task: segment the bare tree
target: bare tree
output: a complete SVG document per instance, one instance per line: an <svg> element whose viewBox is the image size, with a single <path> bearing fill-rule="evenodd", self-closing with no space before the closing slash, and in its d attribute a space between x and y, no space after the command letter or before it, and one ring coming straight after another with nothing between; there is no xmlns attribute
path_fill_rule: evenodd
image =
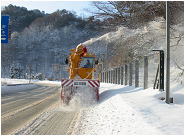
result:
<svg viewBox="0 0 185 136"><path fill-rule="evenodd" d="M184 21L184 1L173 1L169 2L170 13L169 13L171 17L170 16L171 20L171 25L176 24L177 24Z"/></svg>
<svg viewBox="0 0 185 136"><path fill-rule="evenodd" d="M97 18L103 18L109 24L111 24L133 26L137 23L142 23L147 22L155 18L156 17L161 16L165 18L165 2L159 1L95 1L97 2L92 2L92 4L96 9L97 10L93 11L90 12L94 13Z"/></svg>

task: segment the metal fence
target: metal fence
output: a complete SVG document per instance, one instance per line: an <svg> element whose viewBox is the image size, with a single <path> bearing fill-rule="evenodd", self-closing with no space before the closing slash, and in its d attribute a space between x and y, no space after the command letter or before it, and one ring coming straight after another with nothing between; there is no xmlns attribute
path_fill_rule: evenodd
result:
<svg viewBox="0 0 185 136"><path fill-rule="evenodd" d="M160 53L149 56L144 56L142 59L131 62L122 66L109 69L105 71L101 71L99 75L99 78L101 82L105 83L109 83L116 84L133 86L138 87L142 87L145 89L149 88L150 87L154 87L154 85L156 81L156 75L158 68L160 64L160 56L159 54Z"/></svg>

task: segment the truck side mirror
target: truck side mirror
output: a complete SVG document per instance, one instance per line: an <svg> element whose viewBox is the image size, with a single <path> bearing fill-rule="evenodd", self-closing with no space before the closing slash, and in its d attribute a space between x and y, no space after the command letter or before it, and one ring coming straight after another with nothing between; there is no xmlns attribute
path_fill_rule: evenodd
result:
<svg viewBox="0 0 185 136"><path fill-rule="evenodd" d="M95 64L97 65L99 63L98 60L95 60Z"/></svg>
<svg viewBox="0 0 185 136"><path fill-rule="evenodd" d="M68 64L69 61L68 58L66 58L65 63L66 64Z"/></svg>

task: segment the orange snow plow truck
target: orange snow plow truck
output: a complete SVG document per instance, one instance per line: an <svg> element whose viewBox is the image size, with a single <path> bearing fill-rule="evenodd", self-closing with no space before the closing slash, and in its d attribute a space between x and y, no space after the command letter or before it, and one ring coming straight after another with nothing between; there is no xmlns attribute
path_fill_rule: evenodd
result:
<svg viewBox="0 0 185 136"><path fill-rule="evenodd" d="M77 92L78 89L79 91L80 89L81 93L87 94L87 93L83 91L89 91L89 93L93 94L93 100L94 98L97 102L99 99L99 88L100 84L99 80L94 80L95 65L98 64L98 60L96 60L96 56L87 52L87 48L82 44L80 44L75 48L77 49L72 49L70 50L70 54L68 58L66 58L66 64L70 65L69 66L68 73L69 71L69 79L62 79L61 82L62 89L61 92L61 97L62 101L64 104L68 104L73 97ZM87 97L85 96L83 95L83 97Z"/></svg>

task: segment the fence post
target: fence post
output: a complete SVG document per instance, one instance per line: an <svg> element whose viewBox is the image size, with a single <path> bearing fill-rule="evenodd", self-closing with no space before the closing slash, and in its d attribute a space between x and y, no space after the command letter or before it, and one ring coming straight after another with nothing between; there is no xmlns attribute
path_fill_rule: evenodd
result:
<svg viewBox="0 0 185 136"><path fill-rule="evenodd" d="M105 70L103 73L103 81L105 84Z"/></svg>
<svg viewBox="0 0 185 136"><path fill-rule="evenodd" d="M102 83L103 81L103 70L101 74L102 74L101 78L102 76L101 81Z"/></svg>
<svg viewBox="0 0 185 136"><path fill-rule="evenodd" d="M107 73L107 84L109 79L108 72L108 70L106 73Z"/></svg>
<svg viewBox="0 0 185 136"><path fill-rule="evenodd" d="M114 84L114 69L112 69L112 84Z"/></svg>
<svg viewBox="0 0 185 136"><path fill-rule="evenodd" d="M108 83L108 77L109 79L108 72L108 71L106 71L106 83Z"/></svg>
<svg viewBox="0 0 185 136"><path fill-rule="evenodd" d="M112 69L112 84L114 84L114 69Z"/></svg>
<svg viewBox="0 0 185 136"><path fill-rule="evenodd" d="M108 83L110 83L110 69L108 72L109 78Z"/></svg>
<svg viewBox="0 0 185 136"><path fill-rule="evenodd" d="M103 79L104 77L103 81L105 84L105 70L103 73L104 76Z"/></svg>
<svg viewBox="0 0 185 136"><path fill-rule="evenodd" d="M115 84L117 84L117 68L115 68Z"/></svg>
<svg viewBox="0 0 185 136"><path fill-rule="evenodd" d="M110 74L110 79L109 83L111 83L111 77L112 79L111 71L110 69L109 73L110 72L109 76Z"/></svg>
<svg viewBox="0 0 185 136"><path fill-rule="evenodd" d="M107 83L107 71L105 71L105 83Z"/></svg>
<svg viewBox="0 0 185 136"><path fill-rule="evenodd" d="M118 68L116 68L116 84L118 84Z"/></svg>
<svg viewBox="0 0 185 136"><path fill-rule="evenodd" d="M110 70L110 83L112 83L112 70Z"/></svg>
<svg viewBox="0 0 185 136"><path fill-rule="evenodd" d="M118 69L118 84L120 84L120 78L121 74L120 76L121 70L120 66Z"/></svg>
<svg viewBox="0 0 185 136"><path fill-rule="evenodd" d="M115 68L115 84L117 84L117 68Z"/></svg>
<svg viewBox="0 0 185 136"><path fill-rule="evenodd" d="M135 62L135 87L139 87L139 61L137 59Z"/></svg>
<svg viewBox="0 0 185 136"><path fill-rule="evenodd" d="M132 80L133 68L132 62L130 63L129 64L129 86L132 86Z"/></svg>
<svg viewBox="0 0 185 136"><path fill-rule="evenodd" d="M109 75L109 79L108 83L110 83L110 76L111 78L110 74L110 70L108 71Z"/></svg>
<svg viewBox="0 0 185 136"><path fill-rule="evenodd" d="M102 72L100 72L100 78L99 79L101 83L102 81Z"/></svg>
<svg viewBox="0 0 185 136"><path fill-rule="evenodd" d="M105 82L105 72L103 72L103 82Z"/></svg>
<svg viewBox="0 0 185 136"><path fill-rule="evenodd" d="M114 84L116 84L116 77L117 79L116 71L116 67L114 70L114 78L115 76L114 80Z"/></svg>
<svg viewBox="0 0 185 136"><path fill-rule="evenodd" d="M148 87L148 57L146 56L144 56L144 89L147 89Z"/></svg>
<svg viewBox="0 0 185 136"><path fill-rule="evenodd" d="M125 85L128 85L128 67L126 63L125 66Z"/></svg>
<svg viewBox="0 0 185 136"><path fill-rule="evenodd" d="M111 83L113 83L113 70L111 70Z"/></svg>
<svg viewBox="0 0 185 136"><path fill-rule="evenodd" d="M117 68L117 84L119 84L119 68Z"/></svg>
<svg viewBox="0 0 185 136"><path fill-rule="evenodd" d="M100 72L100 82L102 82L102 72Z"/></svg>
<svg viewBox="0 0 185 136"><path fill-rule="evenodd" d="M109 71L107 71L107 83L109 83Z"/></svg>
<svg viewBox="0 0 185 136"><path fill-rule="evenodd" d="M114 75L114 79L113 82L115 85L116 81L116 69L114 67L114 73L113 71Z"/></svg>
<svg viewBox="0 0 185 136"><path fill-rule="evenodd" d="M123 82L124 75L122 74L124 74L123 69L124 71L123 67L122 65L121 70L121 85L125 84Z"/></svg>
<svg viewBox="0 0 185 136"><path fill-rule="evenodd" d="M164 51L160 51L160 88L159 86L160 91L164 91Z"/></svg>
<svg viewBox="0 0 185 136"><path fill-rule="evenodd" d="M119 84L119 68L117 68L117 84Z"/></svg>
<svg viewBox="0 0 185 136"><path fill-rule="evenodd" d="M118 84L120 84L120 67L118 67Z"/></svg>
<svg viewBox="0 0 185 136"><path fill-rule="evenodd" d="M109 71L107 71L107 83L109 83Z"/></svg>

